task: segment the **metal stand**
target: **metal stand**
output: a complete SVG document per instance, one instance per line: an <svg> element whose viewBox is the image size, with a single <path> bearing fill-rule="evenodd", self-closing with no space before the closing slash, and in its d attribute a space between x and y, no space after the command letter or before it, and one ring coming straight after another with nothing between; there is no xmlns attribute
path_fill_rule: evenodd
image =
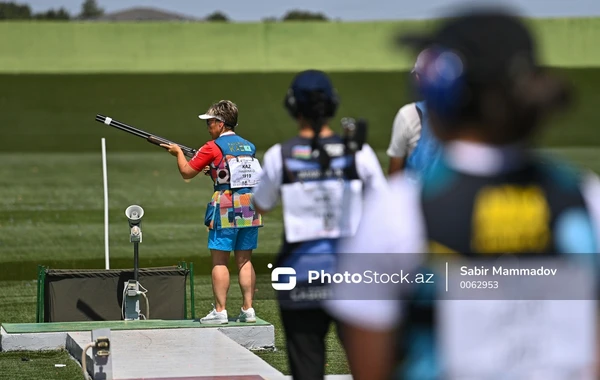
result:
<svg viewBox="0 0 600 380"><path fill-rule="evenodd" d="M138 276L139 260L139 242L134 242L134 281L138 282Z"/></svg>
<svg viewBox="0 0 600 380"><path fill-rule="evenodd" d="M140 320L140 285L138 280L139 278L139 245L142 241L142 233L140 227L141 223L133 224L130 221L130 242L132 242L134 246L134 279L130 280L125 283L123 302L124 302L124 320ZM136 214L139 219L142 215ZM141 213L143 216L143 211Z"/></svg>

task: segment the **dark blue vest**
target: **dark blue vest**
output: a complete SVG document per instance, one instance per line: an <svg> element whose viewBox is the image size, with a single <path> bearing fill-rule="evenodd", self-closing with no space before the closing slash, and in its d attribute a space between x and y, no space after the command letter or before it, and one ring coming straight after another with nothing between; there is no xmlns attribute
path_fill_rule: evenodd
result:
<svg viewBox="0 0 600 380"><path fill-rule="evenodd" d="M296 137L282 144L283 184L288 184L300 181L321 181L330 179L359 180L354 154L346 154L342 137L335 135L331 137L321 139L320 142L328 152L332 160L329 168L321 173L319 161L311 156L311 139ZM323 270L330 273L335 270L336 260L336 249L337 239L322 239L290 244L286 240L284 231L283 236L283 243L277 260L278 266L293 267L297 273L305 273L309 270ZM311 298L310 294L319 293L319 288L313 284L308 284L305 277L297 276L296 288L291 291L278 291L281 307L296 308L309 308L318 306L321 301L305 299L292 301L294 294L300 297ZM280 276L280 282L288 280Z"/></svg>

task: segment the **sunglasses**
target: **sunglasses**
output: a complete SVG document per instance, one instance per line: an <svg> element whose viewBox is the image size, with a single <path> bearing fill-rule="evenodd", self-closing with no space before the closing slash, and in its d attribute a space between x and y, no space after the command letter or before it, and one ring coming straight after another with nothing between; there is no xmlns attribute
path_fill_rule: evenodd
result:
<svg viewBox="0 0 600 380"><path fill-rule="evenodd" d="M206 122L207 126L210 126L213 122L217 121L221 122L225 122L219 118L215 118L217 117L211 119L207 119Z"/></svg>

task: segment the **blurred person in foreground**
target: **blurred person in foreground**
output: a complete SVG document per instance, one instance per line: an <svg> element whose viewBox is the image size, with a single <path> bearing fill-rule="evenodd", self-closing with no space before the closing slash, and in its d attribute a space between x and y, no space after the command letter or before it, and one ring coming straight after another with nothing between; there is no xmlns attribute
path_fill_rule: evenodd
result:
<svg viewBox="0 0 600 380"><path fill-rule="evenodd" d="M228 264L230 252L234 251L235 259L239 273L239 282L244 302L236 321L252 323L256 321L256 314L252 304L255 286L255 273L251 260L252 251L257 248L258 238L258 228L262 226L262 218L254 209L252 203L252 188L257 184L261 169L259 162L255 157L256 150L254 144L235 133L238 119L238 107L230 100L222 100L210 106L205 114L199 115L199 118L206 121L207 128L212 140L203 145L192 159L188 162L177 144L162 144L173 156L177 157L178 170L184 179L190 179L202 172L212 177L214 189L213 197L207 206L204 223L209 229L208 245L212 258L212 281L215 303L211 312L199 321L204 324L227 324L229 320L226 308L226 300L230 282Z"/></svg>
<svg viewBox="0 0 600 380"><path fill-rule="evenodd" d="M405 36L401 41L419 51L427 49L419 89L427 104L433 131L443 143L443 157L416 185L401 175L390 178L390 189L371 196L357 234L341 244L337 272L371 269L383 273L411 273L407 282L377 285L370 298L359 293L370 286L341 284L333 289L335 297L326 304L328 310L344 324L344 340L354 380L375 380L395 378L409 380L450 379L597 379L597 293L598 243L600 239L600 181L596 175L535 151L532 144L552 112L568 106L570 88L538 66L533 38L519 18L503 10L477 9L449 17L432 36ZM476 263L489 270L496 262L516 270L515 275L474 276L455 271L460 262L472 269ZM415 273L434 274L434 284L412 282ZM564 269L572 264L577 276ZM446 276L443 269L445 262L451 270ZM384 204L378 199L395 199ZM549 268L559 268L554 275Z"/></svg>
<svg viewBox="0 0 600 380"><path fill-rule="evenodd" d="M402 106L396 115L394 119L391 139L386 153L389 158L388 174L391 175L406 170L416 177L426 173L437 161L441 154L441 144L432 132L429 122L425 101L420 100ZM422 74L425 53L421 53L417 58L416 62L410 74L410 80L417 84Z"/></svg>
<svg viewBox="0 0 600 380"><path fill-rule="evenodd" d="M265 153L260 181L254 192L254 204L259 213L264 214L276 207L281 198L283 209L284 237L273 274L283 271L277 279L285 284L274 284L277 293L282 321L285 333L288 357L293 378L297 380L320 380L324 378L326 353L325 339L331 324L336 322L322 307L321 302L327 297L325 284L308 281L308 270L331 272L335 266L337 241L344 236L351 236L356 230L362 211L362 201L364 194L372 188L387 186L385 177L376 155L370 146L362 141L357 141L347 135L343 137L333 131L329 123L336 113L339 103L337 94L328 76L321 71L309 70L297 73L285 97L285 107L297 124L298 132L297 136L285 142L276 144ZM287 285L291 283L291 287L278 289L278 285ZM293 280L287 275L294 274Z"/></svg>

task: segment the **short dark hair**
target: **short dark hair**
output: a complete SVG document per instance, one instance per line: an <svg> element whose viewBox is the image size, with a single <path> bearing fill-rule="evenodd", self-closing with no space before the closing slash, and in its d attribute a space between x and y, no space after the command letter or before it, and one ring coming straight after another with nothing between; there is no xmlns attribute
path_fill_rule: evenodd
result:
<svg viewBox="0 0 600 380"><path fill-rule="evenodd" d="M238 109L236 104L229 100L221 100L215 103L210 106L205 114L217 116L222 119L225 124L228 128L233 129L237 126L238 118Z"/></svg>

